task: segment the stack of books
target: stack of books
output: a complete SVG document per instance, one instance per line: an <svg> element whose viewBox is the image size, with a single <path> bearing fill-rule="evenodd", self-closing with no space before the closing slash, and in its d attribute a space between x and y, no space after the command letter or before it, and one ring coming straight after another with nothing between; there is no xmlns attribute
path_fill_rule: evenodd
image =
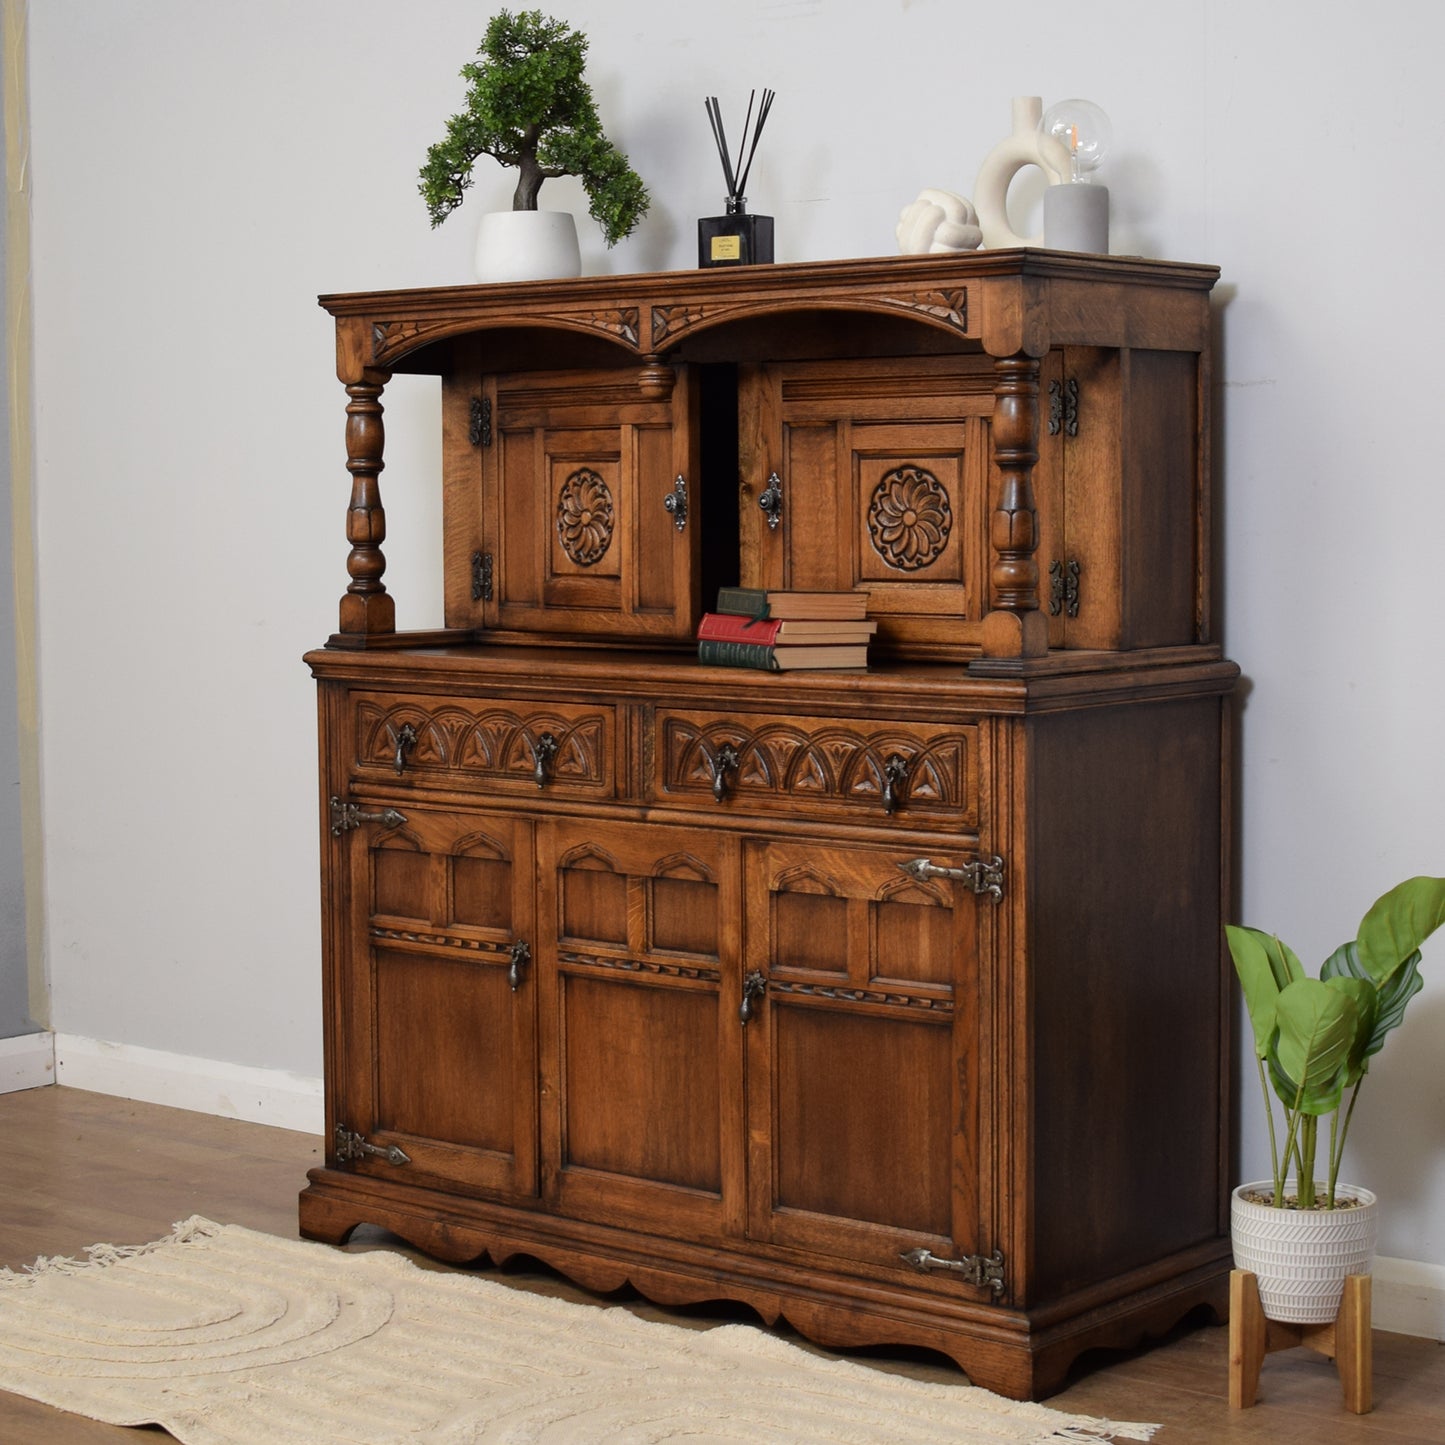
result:
<svg viewBox="0 0 1445 1445"><path fill-rule="evenodd" d="M716 611L703 614L698 630L698 657L702 663L770 670L865 668L868 643L878 624L866 618L867 594L863 592L813 592L726 587L719 590Z"/></svg>

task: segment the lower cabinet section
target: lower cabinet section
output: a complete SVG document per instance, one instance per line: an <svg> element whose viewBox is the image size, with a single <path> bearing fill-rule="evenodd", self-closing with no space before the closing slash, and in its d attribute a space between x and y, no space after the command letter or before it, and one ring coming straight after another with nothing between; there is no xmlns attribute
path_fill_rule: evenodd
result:
<svg viewBox="0 0 1445 1445"><path fill-rule="evenodd" d="M977 1383L1019 1398L1052 1392L1085 1348L1134 1345L1198 1307L1224 1308L1229 1260L1222 1213L1224 1075L1220 1037L1227 1010L1218 951L1221 721L1219 686L1197 697L1029 718L974 716L928 722L931 737L964 737L978 778L959 832L862 804L840 821L827 807L784 820L732 793L678 803L582 803L536 783L536 800L508 788L459 800L413 772L358 774L344 724L326 757L330 831L325 848L328 1158L300 1199L302 1233L335 1243L370 1222L452 1261L532 1256L599 1290L630 1284L660 1302L739 1300L827 1345L924 1345L952 1356ZM602 696L585 704L619 718L619 736L647 742L650 707ZM323 684L323 728L354 715L354 693ZM654 772L619 755L605 769L640 796ZM1163 1050L1192 1061L1189 1079L1159 1068ZM1150 1219L1157 1198L1176 1201L1171 1223ZM1152 1021L1195 1033L1165 1045ZM1163 1169L1193 1179L1191 1205ZM405 712L373 686L367 705ZM1071 1220L1068 1199L1084 1200L1090 1217ZM1130 1053L1156 1061L1136 1080ZM1190 1157L1162 1162L1174 1138Z"/></svg>

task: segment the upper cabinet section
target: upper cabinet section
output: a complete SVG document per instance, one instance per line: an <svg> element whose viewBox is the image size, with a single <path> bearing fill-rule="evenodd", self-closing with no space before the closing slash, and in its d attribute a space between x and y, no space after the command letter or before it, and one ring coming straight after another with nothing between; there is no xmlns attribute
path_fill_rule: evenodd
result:
<svg viewBox="0 0 1445 1445"><path fill-rule="evenodd" d="M1210 643L1209 337L1213 267L1020 250L327 296L321 304L336 317L338 373L347 390L349 578L334 646L394 646L392 603L383 579L382 391L394 371L433 373L443 377L446 617L449 638L539 636L686 645L719 585L865 590L878 627L874 654L963 659L992 670L1044 666L1051 651L1156 649Z"/></svg>

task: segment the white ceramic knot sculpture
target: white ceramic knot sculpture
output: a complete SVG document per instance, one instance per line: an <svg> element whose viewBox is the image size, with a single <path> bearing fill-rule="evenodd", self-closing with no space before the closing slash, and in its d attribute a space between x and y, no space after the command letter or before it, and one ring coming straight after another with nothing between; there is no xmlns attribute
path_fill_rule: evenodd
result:
<svg viewBox="0 0 1445 1445"><path fill-rule="evenodd" d="M1039 246L1044 242L1041 235L1029 238L1019 236L1008 223L1007 202L1010 181L1027 164L1041 167L1051 185L1069 181L1071 173L1069 151L1059 140L1039 129L1042 113L1041 97L1015 97L1012 103L1012 133L996 146L985 159L976 182L974 193L984 245L991 249L1014 246Z"/></svg>
<svg viewBox="0 0 1445 1445"><path fill-rule="evenodd" d="M900 253L907 254L942 253L976 249L981 245L983 235L974 206L966 199L948 191L929 188L920 192L916 200L902 210L896 230Z"/></svg>

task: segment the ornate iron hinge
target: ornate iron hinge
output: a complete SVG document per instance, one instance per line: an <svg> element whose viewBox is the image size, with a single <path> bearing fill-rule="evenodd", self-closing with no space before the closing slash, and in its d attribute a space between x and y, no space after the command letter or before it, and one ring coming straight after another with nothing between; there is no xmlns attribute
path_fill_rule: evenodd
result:
<svg viewBox="0 0 1445 1445"><path fill-rule="evenodd" d="M361 1135L348 1130L343 1123L338 1122L335 1129L335 1151L338 1162L354 1162L367 1157L376 1157L396 1166L410 1164L410 1158L402 1149L395 1145L383 1147L369 1143Z"/></svg>
<svg viewBox="0 0 1445 1445"><path fill-rule="evenodd" d="M329 799L331 830L337 836L360 827L364 823L377 822L388 828L393 828L407 822L405 815L392 808L369 812L364 810L359 804L344 801L334 796Z"/></svg>
<svg viewBox="0 0 1445 1445"><path fill-rule="evenodd" d="M472 580L472 601L491 601L493 596L493 554L477 551L472 556L471 562Z"/></svg>
<svg viewBox="0 0 1445 1445"><path fill-rule="evenodd" d="M469 441L473 447L490 447L492 440L492 403L490 398L472 397L470 405Z"/></svg>
<svg viewBox="0 0 1445 1445"><path fill-rule="evenodd" d="M1080 563L1075 559L1071 559L1066 563L1061 560L1054 560L1050 566L1050 595L1049 612L1055 617L1065 610L1070 618L1078 617L1080 602Z"/></svg>
<svg viewBox="0 0 1445 1445"><path fill-rule="evenodd" d="M1079 384L1076 378L1069 378L1064 381L1055 380L1050 382L1049 391L1050 403L1048 429L1049 435L1057 435L1062 431L1072 437L1078 434L1078 412Z"/></svg>
<svg viewBox="0 0 1445 1445"><path fill-rule="evenodd" d="M1004 860L998 855L956 868L937 865L927 858L916 858L896 865L904 872L919 881L944 878L963 882L972 888L974 893L991 897L995 903L1001 901L1003 893Z"/></svg>
<svg viewBox="0 0 1445 1445"><path fill-rule="evenodd" d="M1002 1295L1005 1289L1003 1252L997 1250L990 1256L974 1255L955 1260L937 1256L927 1249L921 1247L900 1254L900 1259L919 1272L942 1270L961 1274L967 1283L976 1287L987 1288L995 1295Z"/></svg>

